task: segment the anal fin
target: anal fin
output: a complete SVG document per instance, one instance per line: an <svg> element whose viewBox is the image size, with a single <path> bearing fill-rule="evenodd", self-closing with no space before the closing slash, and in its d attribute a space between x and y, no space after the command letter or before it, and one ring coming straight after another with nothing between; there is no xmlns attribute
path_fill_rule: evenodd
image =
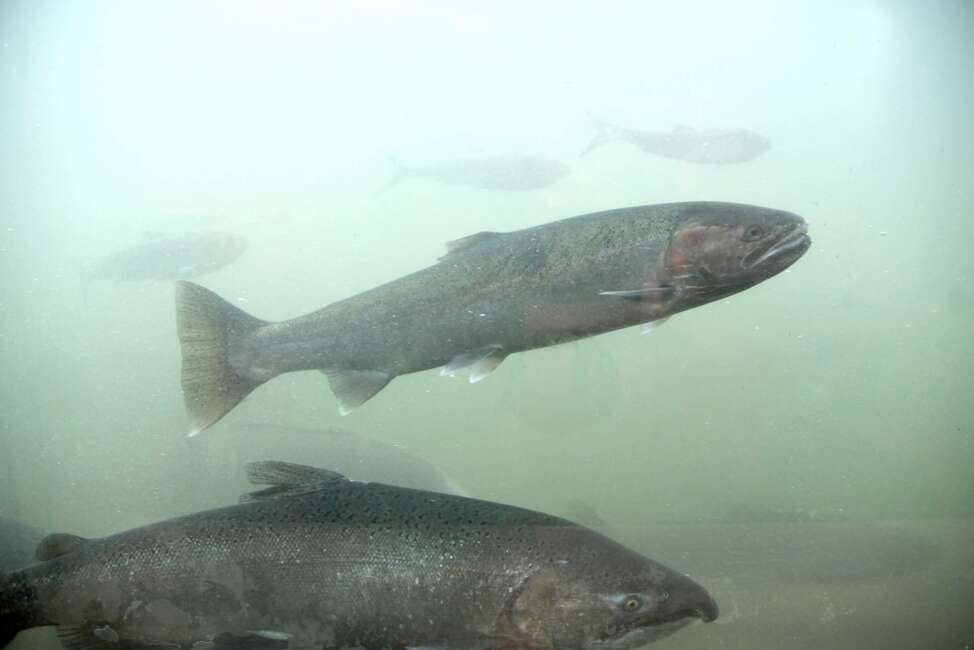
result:
<svg viewBox="0 0 974 650"><path fill-rule="evenodd" d="M340 413L346 415L367 401L380 391L393 379L394 375L375 370L337 370L335 371L326 371L331 389L338 400Z"/></svg>
<svg viewBox="0 0 974 650"><path fill-rule="evenodd" d="M637 301L660 296L672 293L674 289L670 286L662 286L658 287L648 287L630 290L600 291L598 295L602 296L615 297Z"/></svg>

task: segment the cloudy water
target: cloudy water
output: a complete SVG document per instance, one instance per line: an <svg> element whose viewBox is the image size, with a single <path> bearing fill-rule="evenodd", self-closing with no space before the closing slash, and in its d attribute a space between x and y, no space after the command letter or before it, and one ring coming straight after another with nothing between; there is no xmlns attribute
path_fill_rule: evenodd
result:
<svg viewBox="0 0 974 650"><path fill-rule="evenodd" d="M376 0L355 3L0 1L0 555L12 572L44 533L96 538L234 503L248 487L246 462L279 459L347 473L351 478L459 494L566 518L614 540L569 527L550 573L525 573L524 600L504 611L550 633L543 646L622 649L654 640L669 648L974 648L974 411L970 333L974 324L974 120L974 8L967 2L770 2L466 3ZM599 640L566 641L570 624L534 610L545 588L574 585L590 543L606 558L605 574L655 561L672 569L671 602L695 602L636 627L614 621ZM84 621L89 640L62 634L68 647L125 647L125 626L110 616ZM635 606L622 587L587 584L596 600L641 616L660 584L640 584ZM201 284L237 309L183 303L177 332L176 281ZM306 632L261 626L263 647L303 647ZM49 628L24 631L11 648L60 647ZM503 643L433 636L412 644L485 650ZM633 211L547 226L577 215L671 202L681 207ZM347 299L318 318L270 328L237 314L285 322ZM290 478L273 490L345 490ZM516 541L488 556L535 557ZM242 386L239 404L201 402ZM40 554L79 555L66 537ZM222 316L208 325L186 323L187 311ZM0 618L14 597L0 577ZM105 600L95 586L80 586L81 599ZM220 367L204 355L223 345Z"/></svg>

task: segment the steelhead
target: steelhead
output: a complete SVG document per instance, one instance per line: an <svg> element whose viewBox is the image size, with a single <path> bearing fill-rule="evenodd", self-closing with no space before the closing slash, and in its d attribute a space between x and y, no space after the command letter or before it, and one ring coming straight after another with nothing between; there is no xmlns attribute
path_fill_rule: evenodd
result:
<svg viewBox="0 0 974 650"><path fill-rule="evenodd" d="M0 645L8 643L20 630L54 624L67 650L145 650L158 647L199 650L362 648L366 650L447 649L625 650L665 637L696 620L713 621L719 609L706 590L689 578L628 549L601 534L553 516L491 502L372 483L354 483L333 472L279 462L261 462L248 467L252 481L272 487L244 496L240 505L194 514L94 540L60 534L47 537L36 551L40 564L0 577Z"/></svg>
<svg viewBox="0 0 974 650"><path fill-rule="evenodd" d="M671 315L736 293L775 275L794 263L811 245L803 218L789 212L733 203L687 202L618 209L579 216L514 232L482 232L451 242L438 264L292 320L270 323L254 318L200 286L183 281L176 286L177 322L183 357L182 387L194 434L212 425L259 385L284 372L313 369L325 372L344 414L373 397L396 376L438 367L448 376L466 368L472 383L484 378L510 354L600 334L628 326L660 321Z"/></svg>
<svg viewBox="0 0 974 650"><path fill-rule="evenodd" d="M382 190L387 190L408 179L417 178L430 180L449 185L496 191L530 191L544 188L563 178L571 170L568 166L556 160L540 156L512 155L508 156L491 156L425 163L408 163L394 162L393 175Z"/></svg>
<svg viewBox="0 0 974 650"><path fill-rule="evenodd" d="M96 280L137 281L158 280L167 281L199 276L215 271L235 261L247 249L247 240L241 237L227 232L206 232L179 236L148 237L146 241L119 250L85 267L82 271L82 280L87 281Z"/></svg>
<svg viewBox="0 0 974 650"><path fill-rule="evenodd" d="M762 155L771 148L771 141L764 136L748 129L699 129L685 125L677 126L669 131L645 131L627 128L608 123L600 118L592 116L599 130L583 151L582 156L602 145L614 140L624 141L650 154L697 164L725 165L750 161Z"/></svg>

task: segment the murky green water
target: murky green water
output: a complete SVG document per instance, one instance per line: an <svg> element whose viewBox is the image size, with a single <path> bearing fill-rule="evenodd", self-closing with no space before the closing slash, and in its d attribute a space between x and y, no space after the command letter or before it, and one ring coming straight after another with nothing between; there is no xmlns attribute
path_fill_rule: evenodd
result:
<svg viewBox="0 0 974 650"><path fill-rule="evenodd" d="M462 5L436 2L290 3L65 3L0 0L0 513L42 529L95 536L226 503L243 461L274 457L281 443L244 425L255 421L316 428L340 426L395 444L433 463L474 496L564 514L579 499L600 515L611 535L653 557L658 526L730 526L750 536L725 547L712 529L682 528L688 552L665 560L704 582L722 605L720 624L694 627L661 644L670 647L964 648L974 642L974 627L964 610L974 594L971 518L974 514L974 408L968 396L972 378L974 195L974 84L974 8L965 2L732 2ZM228 230L251 242L241 259L199 281L261 318L288 319L429 265L443 252L444 242L484 230L514 230L596 210L689 199L737 201L794 211L808 220L813 247L791 270L739 295L676 316L646 337L635 328L512 357L476 386L432 371L401 377L351 416L341 417L322 374L287 374L262 387L210 431L187 440L172 289L168 282L94 282L84 296L78 274L84 264L157 233ZM413 179L378 194L391 173L389 159L429 161L492 154L540 154L571 166L566 177L535 191L489 191ZM704 166L653 155L618 140L578 157L596 130L588 112L634 129L667 132L675 126L753 130L771 139L772 147L752 161ZM826 571L874 544L862 526L888 519L919 546L851 579ZM799 543L832 525L851 531L829 541L816 568L832 577L787 579L788 568L814 550Z"/></svg>

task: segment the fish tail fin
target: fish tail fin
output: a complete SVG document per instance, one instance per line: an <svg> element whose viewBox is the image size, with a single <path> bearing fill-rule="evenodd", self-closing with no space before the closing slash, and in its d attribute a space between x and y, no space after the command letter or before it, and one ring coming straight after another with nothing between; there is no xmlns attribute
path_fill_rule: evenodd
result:
<svg viewBox="0 0 974 650"><path fill-rule="evenodd" d="M411 172L409 168L395 157L389 157L390 178L377 191L377 193L383 193L391 189L407 178L411 176Z"/></svg>
<svg viewBox="0 0 974 650"><path fill-rule="evenodd" d="M23 630L48 624L42 618L37 603L36 592L22 573L8 574L0 571L0 649L7 646Z"/></svg>
<svg viewBox="0 0 974 650"><path fill-rule="evenodd" d="M613 126L601 117L592 113L588 113L597 130L596 133L580 154L580 156L584 156L599 147L614 139L615 135Z"/></svg>
<svg viewBox="0 0 974 650"><path fill-rule="evenodd" d="M256 380L241 375L231 365L229 356L231 345L254 332L268 323L251 316L207 289L190 282L181 281L176 283L177 328L182 352L181 382L186 408L192 422L192 428L189 435L193 436L212 425L230 411L254 389L268 379Z"/></svg>

